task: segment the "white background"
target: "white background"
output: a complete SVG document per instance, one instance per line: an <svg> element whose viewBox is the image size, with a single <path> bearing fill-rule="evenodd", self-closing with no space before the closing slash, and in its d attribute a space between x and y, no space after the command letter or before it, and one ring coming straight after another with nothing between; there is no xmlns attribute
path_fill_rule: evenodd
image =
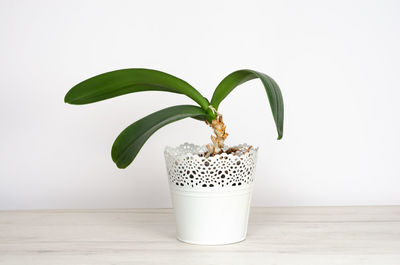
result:
<svg viewBox="0 0 400 265"><path fill-rule="evenodd" d="M256 185L252 206L333 205L383 205L400 203L400 48L400 4L396 1L88 1L4 1L0 1L0 140L0 209L60 208L171 207L163 155L164 145L178 145L186 141L201 144L209 143L210 129L203 123L190 119L177 122L161 129L147 142L135 161L125 170L118 169L111 160L110 150L115 137L132 122L159 109L178 104L193 104L186 96L157 92L137 93L90 105L78 106L63 104L63 96L73 85L96 74L117 69L133 67L154 68L173 74L189 82L208 97L222 78L234 70L248 68L265 72L274 78L282 88L285 104L285 128L283 140L278 141L264 89L257 79L237 88L221 105L229 134L228 143L235 144L246 142L260 147Z"/></svg>

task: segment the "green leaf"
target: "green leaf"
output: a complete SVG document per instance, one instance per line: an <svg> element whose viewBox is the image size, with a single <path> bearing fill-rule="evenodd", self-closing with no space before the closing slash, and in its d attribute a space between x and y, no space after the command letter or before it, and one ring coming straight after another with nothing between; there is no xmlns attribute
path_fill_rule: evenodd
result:
<svg viewBox="0 0 400 265"><path fill-rule="evenodd" d="M125 168L133 161L144 144L152 134L162 127L170 123L189 117L191 117L202 120L206 120L207 113L199 107L191 105L179 105L177 106L169 107L151 114L137 121L129 126L123 131L120 134L115 141L113 145L111 154L113 160L119 168Z"/></svg>
<svg viewBox="0 0 400 265"><path fill-rule="evenodd" d="M209 106L208 100L201 95L196 89L186 82L176 77L160 71L149 69L132 68L134 69L125 69L104 73L93 77L78 84L69 90L65 97L64 102L72 104L87 104L111 98L130 93L145 91L164 91L182 94L185 94L196 102L205 110L207 110Z"/></svg>
<svg viewBox="0 0 400 265"><path fill-rule="evenodd" d="M278 134L278 140L282 138L283 133L284 113L284 106L281 92L279 87L275 81L270 77L265 74L251 70L240 70L230 74L222 80L215 90L211 101L211 105L218 110L219 105L224 98L236 87L241 84L252 79L259 78L262 82L266 91L269 101Z"/></svg>

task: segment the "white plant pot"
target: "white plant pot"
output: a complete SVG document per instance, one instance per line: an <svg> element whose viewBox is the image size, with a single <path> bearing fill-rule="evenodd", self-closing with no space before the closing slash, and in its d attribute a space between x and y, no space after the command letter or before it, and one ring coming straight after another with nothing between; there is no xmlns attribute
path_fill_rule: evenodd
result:
<svg viewBox="0 0 400 265"><path fill-rule="evenodd" d="M178 240L193 244L212 245L229 244L244 240L246 236L255 169L258 149L251 148L248 152L237 154L222 154L207 158L197 155L206 151L205 146L198 146L187 143L175 148L166 147L165 156L176 223ZM247 144L240 147L248 148Z"/></svg>

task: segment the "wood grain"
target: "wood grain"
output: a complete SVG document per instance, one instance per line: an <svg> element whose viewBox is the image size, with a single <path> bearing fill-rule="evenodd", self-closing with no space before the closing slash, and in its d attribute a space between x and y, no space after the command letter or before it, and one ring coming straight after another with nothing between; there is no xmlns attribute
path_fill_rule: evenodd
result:
<svg viewBox="0 0 400 265"><path fill-rule="evenodd" d="M175 231L174 218L171 209L131 209L109 210L49 210L27 211L0 211L0 265L10 265L19 264L24 265L89 264L93 265L112 264L203 264L308 264L376 264L383 265L400 264L400 206L377 206L373 207L305 207L283 208L252 208L247 239L239 244L220 246L196 246L177 241L174 236Z"/></svg>

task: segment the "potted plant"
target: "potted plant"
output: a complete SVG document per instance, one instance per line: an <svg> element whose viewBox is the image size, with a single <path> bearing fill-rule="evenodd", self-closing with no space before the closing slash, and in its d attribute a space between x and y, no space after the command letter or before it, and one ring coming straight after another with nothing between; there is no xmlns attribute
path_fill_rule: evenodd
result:
<svg viewBox="0 0 400 265"><path fill-rule="evenodd" d="M265 88L272 112L278 134L278 140L282 138L283 130L284 107L281 92L275 81L265 74L251 70L241 70L233 72L224 78L216 88L210 101L201 95L196 89L186 82L174 76L156 70L135 68L114 71L101 74L86 80L71 88L65 97L65 102L78 105L91 103L130 93L145 91L162 91L183 94L194 100L200 106L188 105L179 105L163 109L147 116L135 122L122 131L113 144L111 153L113 161L120 168L125 168L133 161L144 144L151 135L165 125L189 117L204 122L213 129L215 135L211 136L212 143L203 146L199 146L187 143L177 147L168 147L164 150L172 199L177 225L177 238L182 241L190 243L212 245L234 243L245 239L246 235L252 189L258 149L245 144L229 147L225 145L225 140L228 135L222 116L217 110L221 102L236 86L253 79L259 78Z"/></svg>

